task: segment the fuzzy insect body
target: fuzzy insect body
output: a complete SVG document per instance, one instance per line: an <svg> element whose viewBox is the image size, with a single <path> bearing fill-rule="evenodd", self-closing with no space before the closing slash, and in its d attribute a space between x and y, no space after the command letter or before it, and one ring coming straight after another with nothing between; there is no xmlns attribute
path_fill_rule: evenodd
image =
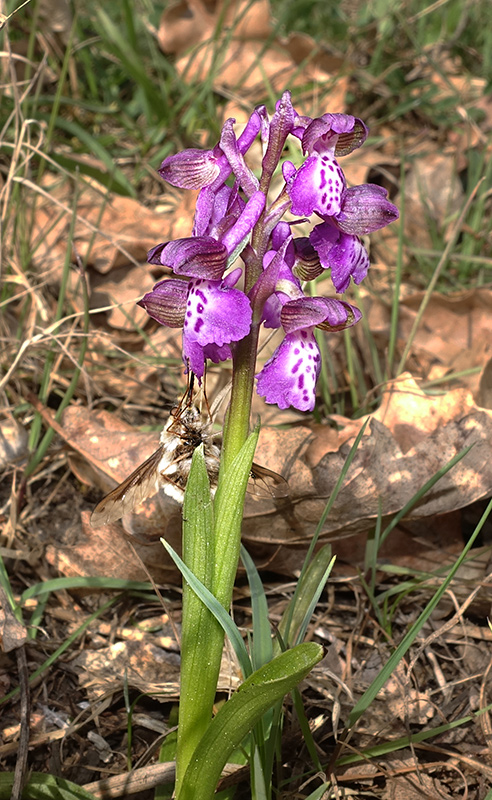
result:
<svg viewBox="0 0 492 800"><path fill-rule="evenodd" d="M192 457L195 449L203 443L205 461L212 493L216 491L220 464L220 443L217 436L213 431L214 408L205 415L192 400L193 381L191 383L177 408L173 409L160 435L159 448L120 484L103 498L96 506L91 516L91 525L95 527L114 522L135 509L145 500L160 490L178 502L182 502L191 467ZM257 464L253 464L248 491L254 495L277 499L287 497L289 493L288 484L282 476ZM214 405L215 409L223 398L219 397Z"/></svg>

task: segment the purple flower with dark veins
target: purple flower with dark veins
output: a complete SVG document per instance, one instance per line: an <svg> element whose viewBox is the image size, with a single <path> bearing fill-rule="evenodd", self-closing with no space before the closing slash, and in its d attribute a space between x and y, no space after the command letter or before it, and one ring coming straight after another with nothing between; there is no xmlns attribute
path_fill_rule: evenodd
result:
<svg viewBox="0 0 492 800"><path fill-rule="evenodd" d="M215 363L231 358L232 354L229 344L240 340L249 333L252 312L248 297L241 291L234 288L243 271L239 268L228 274L223 280L207 280L203 278L194 278L188 281L172 279L165 279L156 284L151 292L147 293L137 304L146 309L149 315L161 324L171 327L183 328L183 360L199 379L204 375L205 360L208 358Z"/></svg>
<svg viewBox="0 0 492 800"><path fill-rule="evenodd" d="M350 115L340 114L326 114L321 117L311 121L304 131L302 138L303 153L309 153L307 158L291 180L289 191L292 202L291 210L294 215L310 216L314 211L323 217L336 215L340 211L342 194L346 187L345 177L336 159L335 155L346 155L362 145L367 136L367 129L362 121Z"/></svg>
<svg viewBox="0 0 492 800"><path fill-rule="evenodd" d="M317 381L321 367L320 352L314 333L316 328L331 332L340 331L356 323L362 317L358 309L344 301L328 297L305 297L301 281L312 281L329 268L335 291L344 293L352 280L359 284L369 269L369 256L360 238L388 224L399 217L384 188L371 184L349 187L337 159L361 146L369 133L364 123L353 115L328 113L314 119L296 114L288 91L283 93L271 118L262 105L254 111L241 134L236 138L233 119L225 121L219 143L212 150L189 149L165 159L160 169L161 176L177 187L200 189L191 237L156 245L149 253L148 262L169 268L175 276L162 279L139 303L160 324L183 329L183 361L201 379L207 358L216 363L235 357L238 343L249 337L256 352L259 325L283 330L284 338L257 376L257 392L283 409L291 405L305 412L314 409ZM300 141L305 159L299 168L282 158L289 135ZM264 150L260 177L251 170L245 157L259 135ZM285 183L279 194L271 199L273 175L281 169ZM294 226L311 219L314 223L308 236L295 238ZM287 211L299 219L284 220Z"/></svg>
<svg viewBox="0 0 492 800"><path fill-rule="evenodd" d="M315 390L321 367L321 355L314 333L315 328L330 331L340 331L358 322L361 317L360 311L349 303L332 298L314 297L298 297L283 304L280 314L280 322L286 334L282 342L257 376L257 388L258 394L265 397L266 402L276 404L281 408L292 406L302 411L313 411L315 404Z"/></svg>
<svg viewBox="0 0 492 800"><path fill-rule="evenodd" d="M263 210L265 199L261 192L257 192L244 206L233 225L227 230L219 241L210 236L192 237L158 245L151 250L148 256L151 263L171 267L176 275L189 277L188 281L169 278L161 281L138 303L155 319L162 324L172 327L183 327L183 360L200 379L203 375L206 357L217 363L231 357L230 343L241 340L249 333L252 316L252 311L248 297L240 290L234 288L242 273L241 268L237 268L223 277L230 255L242 247Z"/></svg>

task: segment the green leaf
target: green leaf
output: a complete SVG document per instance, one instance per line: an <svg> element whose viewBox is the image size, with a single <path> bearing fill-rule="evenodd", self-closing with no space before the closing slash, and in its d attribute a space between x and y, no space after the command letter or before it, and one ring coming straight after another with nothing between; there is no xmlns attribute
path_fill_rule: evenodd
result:
<svg viewBox="0 0 492 800"><path fill-rule="evenodd" d="M181 639L181 659L179 720L176 761L177 765L177 784L183 774L196 747L211 720L218 676L219 665L210 656L210 648L213 641L221 652L223 641L223 632L212 612L195 591L196 583L188 581L184 574L183 597L183 619ZM213 581L215 554L213 537L214 515L209 481L202 444L194 450L183 506L183 560L203 587L211 587Z"/></svg>
<svg viewBox="0 0 492 800"><path fill-rule="evenodd" d="M279 632L282 638L287 645L301 641L304 637L308 625L333 566L335 558L332 554L331 545L327 544L316 554L304 573L300 577L295 593L284 612L278 627Z"/></svg>
<svg viewBox="0 0 492 800"><path fill-rule="evenodd" d="M50 775L39 773L32 773L22 792L22 800L96 800L95 796L76 784L64 779ZM10 800L12 792L13 780L14 780L13 773L0 775L0 800Z"/></svg>
<svg viewBox="0 0 492 800"><path fill-rule="evenodd" d="M255 672L243 683L235 694L221 708L196 749L182 783L178 800L212 800L221 772L229 756L247 734L268 710L299 683L323 657L323 648L314 642L301 644L279 656Z"/></svg>
<svg viewBox="0 0 492 800"><path fill-rule="evenodd" d="M160 539L163 545L179 569L183 576L195 593L201 600L204 605L208 608L217 620L228 637L232 645L240 664L243 675L249 676L252 671L249 657L240 632L228 613L213 594L200 582L174 550L170 544L163 539Z"/></svg>
<svg viewBox="0 0 492 800"><path fill-rule="evenodd" d="M268 606L262 582L253 560L242 544L241 547L241 559L246 570L251 595L253 639L251 651L251 659L255 670L273 659L273 649L271 628L268 613Z"/></svg>

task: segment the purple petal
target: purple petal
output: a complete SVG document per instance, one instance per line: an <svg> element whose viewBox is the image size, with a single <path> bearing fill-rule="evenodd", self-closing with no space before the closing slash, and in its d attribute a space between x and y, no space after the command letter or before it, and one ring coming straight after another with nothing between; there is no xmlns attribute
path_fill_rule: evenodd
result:
<svg viewBox="0 0 492 800"><path fill-rule="evenodd" d="M355 307L346 302L334 298L314 297L304 297L291 300L283 305L281 315L281 322L287 334L313 326L317 326L323 330L336 331L342 330L353 325L361 319L361 312Z"/></svg>
<svg viewBox="0 0 492 800"><path fill-rule="evenodd" d="M387 199L387 193L385 189L379 186L371 184L364 184L347 189L343 194L340 213L336 216L335 223L339 229L349 234L364 235L372 232L385 226L398 219L399 215L397 207Z"/></svg>
<svg viewBox="0 0 492 800"><path fill-rule="evenodd" d="M311 231L310 240L318 253L322 266L326 269L331 269L331 279L338 294L345 292L349 285L351 276L358 285L366 276L370 264L367 252L358 237L340 232L329 223L325 222L317 226Z"/></svg>
<svg viewBox="0 0 492 800"><path fill-rule="evenodd" d="M245 203L238 193L238 186L236 182L232 187L224 185L217 189L206 187L201 191L197 199L192 236L196 237L209 235L220 241L225 233L232 227L244 209Z"/></svg>
<svg viewBox="0 0 492 800"><path fill-rule="evenodd" d="M303 152L311 154L315 149L321 153L327 148L337 156L344 156L361 146L367 137L369 131L362 120L346 114L331 114L327 113L311 122L305 130L302 140Z"/></svg>
<svg viewBox="0 0 492 800"><path fill-rule="evenodd" d="M302 142L303 137L306 130L313 120L313 118L303 115L297 115L295 120L295 124L293 129L292 134Z"/></svg>
<svg viewBox="0 0 492 800"><path fill-rule="evenodd" d="M277 251L285 241L285 240L291 236L291 227L288 223L284 221L279 221L275 226L272 232L272 249Z"/></svg>
<svg viewBox="0 0 492 800"><path fill-rule="evenodd" d="M264 269L249 294L254 311L254 321L265 320L267 327L278 327L277 321L278 315L278 304L271 299L277 291L286 296L284 302L302 294L299 280L293 274L285 259L286 254L292 242L290 235L275 253L272 249L266 253L263 260ZM266 313L262 312L267 302Z"/></svg>
<svg viewBox="0 0 492 800"><path fill-rule="evenodd" d="M263 307L262 320L266 328L278 329L281 325L280 316L283 305L287 302L289 298L281 293L274 293L268 298Z"/></svg>
<svg viewBox="0 0 492 800"><path fill-rule="evenodd" d="M296 117L296 113L292 105L290 91L285 91L280 99L276 104L276 110L270 122L270 126L266 151L263 160L262 165L263 169L267 174L272 175L279 162L287 137L293 130Z"/></svg>
<svg viewBox="0 0 492 800"><path fill-rule="evenodd" d="M137 304L146 310L151 317L161 324L171 327L182 327L185 318L186 302L188 291L188 281L172 279L166 279L156 284L151 292L147 293Z"/></svg>
<svg viewBox="0 0 492 800"><path fill-rule="evenodd" d="M258 190L259 183L257 178L251 170L246 164L243 153L240 148L233 129L234 119L230 118L225 121L222 130L220 142L220 146L229 163L231 169L240 185L248 197Z"/></svg>
<svg viewBox="0 0 492 800"><path fill-rule="evenodd" d="M231 342L238 341L249 333L252 315L251 307L248 299L242 291L229 287L223 282L195 279L190 281L183 332L183 349L186 353L185 342L195 342L203 347L212 343L220 347Z"/></svg>
<svg viewBox="0 0 492 800"><path fill-rule="evenodd" d="M221 152L216 148L212 150L187 149L164 159L159 170L160 175L173 186L186 189L199 189L212 183L219 174L218 158Z"/></svg>
<svg viewBox="0 0 492 800"><path fill-rule="evenodd" d="M297 172L295 165L289 161L285 161L282 165L282 171L283 177L286 183L289 184L291 183Z"/></svg>
<svg viewBox="0 0 492 800"><path fill-rule="evenodd" d="M320 352L311 328L287 334L279 347L257 376L257 391L260 396L264 396L267 403L276 404L282 409L292 406L302 411L310 411L314 409L316 383L321 367Z"/></svg>
<svg viewBox="0 0 492 800"><path fill-rule="evenodd" d="M184 275L191 277L205 277L211 280L216 280L220 279L227 265L227 259L228 255L226 247L212 237L205 236L201 237L192 237L180 239L158 245L151 249L148 254L148 262L170 267L175 274Z"/></svg>
<svg viewBox="0 0 492 800"><path fill-rule="evenodd" d="M309 216L315 211L323 217L339 214L342 193L346 185L345 177L335 158L329 152L322 155L315 154L307 158L298 171L289 188L289 192L292 202L291 210L294 215Z"/></svg>
<svg viewBox="0 0 492 800"><path fill-rule="evenodd" d="M237 267L226 275L223 279L222 283L222 287L226 287L233 288L241 277L243 273L243 269L241 267Z"/></svg>
<svg viewBox="0 0 492 800"><path fill-rule="evenodd" d="M229 345L224 345L220 347L210 344L203 347L196 342L183 339L183 360L186 366L200 379L204 373L206 359L209 359L215 363L219 363L232 358L232 353Z"/></svg>
<svg viewBox="0 0 492 800"><path fill-rule="evenodd" d="M222 244L226 247L229 256L240 246L249 235L258 221L264 209L266 200L265 196L261 191L257 191L251 196L234 225L222 236Z"/></svg>
<svg viewBox="0 0 492 800"><path fill-rule="evenodd" d="M211 187L204 187L199 194L195 206L195 214L192 235L198 237L210 234L210 228L213 224L216 218L223 218L227 211L230 196L232 188L224 184L220 189L214 191Z"/></svg>
<svg viewBox="0 0 492 800"><path fill-rule="evenodd" d="M239 149L242 154L246 153L249 149L259 133L267 115L266 109L264 105L259 105L253 112L238 139L238 145Z"/></svg>

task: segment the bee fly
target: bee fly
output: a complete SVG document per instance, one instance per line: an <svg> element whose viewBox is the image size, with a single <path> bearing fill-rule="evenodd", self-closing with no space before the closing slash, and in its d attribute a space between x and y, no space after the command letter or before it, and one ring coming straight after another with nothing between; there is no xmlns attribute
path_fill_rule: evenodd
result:
<svg viewBox="0 0 492 800"><path fill-rule="evenodd" d="M193 452L200 444L204 443L204 456L212 492L216 490L220 463L220 446L215 442L212 430L215 413L223 398L223 393L218 394L212 408L208 410L207 420L203 419L203 414L193 401L194 374L190 373L191 377L188 387L178 406L173 409L160 435L159 448L128 477L97 504L91 516L91 525L95 527L113 522L130 512L161 488L166 494L179 502L183 501L184 493L191 466ZM289 493L288 484L281 475L253 463L248 491L257 496L280 498L287 497Z"/></svg>

